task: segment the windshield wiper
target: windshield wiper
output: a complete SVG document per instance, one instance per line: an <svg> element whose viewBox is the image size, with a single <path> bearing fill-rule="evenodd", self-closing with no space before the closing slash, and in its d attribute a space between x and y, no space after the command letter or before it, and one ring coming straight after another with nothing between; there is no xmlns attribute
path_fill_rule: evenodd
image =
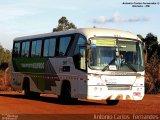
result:
<svg viewBox="0 0 160 120"><path fill-rule="evenodd" d="M117 58L113 58L109 63L109 64L105 66L102 70L103 72L107 70L110 64L111 65L116 59Z"/></svg>
<svg viewBox="0 0 160 120"><path fill-rule="evenodd" d="M132 64L125 62L124 65L125 65L129 68L135 72L137 72L137 71Z"/></svg>

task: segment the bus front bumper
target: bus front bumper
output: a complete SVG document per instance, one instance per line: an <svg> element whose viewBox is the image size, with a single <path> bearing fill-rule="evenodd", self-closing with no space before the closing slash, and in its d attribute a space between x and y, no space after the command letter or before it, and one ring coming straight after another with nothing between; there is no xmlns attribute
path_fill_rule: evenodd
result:
<svg viewBox="0 0 160 120"><path fill-rule="evenodd" d="M142 100L144 96L144 86L132 86L130 90L123 89L121 90L117 89L113 90L115 89L108 89L108 87L106 86L88 86L88 90L87 99L98 100Z"/></svg>

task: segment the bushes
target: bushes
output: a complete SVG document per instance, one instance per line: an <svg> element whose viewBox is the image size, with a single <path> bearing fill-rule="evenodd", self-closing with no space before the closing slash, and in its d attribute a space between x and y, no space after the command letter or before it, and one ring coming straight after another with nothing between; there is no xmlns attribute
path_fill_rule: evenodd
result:
<svg viewBox="0 0 160 120"><path fill-rule="evenodd" d="M10 80L11 78L11 74L10 70L5 72L6 71L2 71L1 69L0 74L0 91L6 91L11 90Z"/></svg>
<svg viewBox="0 0 160 120"><path fill-rule="evenodd" d="M159 71L160 71L158 60L156 54L153 54L152 57L151 57L149 62L147 63L146 59L145 62L145 73L146 71L145 78L145 93L150 94L154 94L158 93L158 92L160 89L160 80L159 75L160 77L159 73L160 75Z"/></svg>

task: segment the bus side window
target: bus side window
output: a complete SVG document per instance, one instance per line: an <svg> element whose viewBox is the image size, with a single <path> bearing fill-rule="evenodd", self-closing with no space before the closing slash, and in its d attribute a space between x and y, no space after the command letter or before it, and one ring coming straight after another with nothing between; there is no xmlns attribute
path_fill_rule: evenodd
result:
<svg viewBox="0 0 160 120"><path fill-rule="evenodd" d="M37 41L32 41L32 46L31 53L31 57L40 57L41 55L41 54L42 40L35 40Z"/></svg>
<svg viewBox="0 0 160 120"><path fill-rule="evenodd" d="M20 42L14 44L13 53L14 58L15 57L19 57L20 55Z"/></svg>
<svg viewBox="0 0 160 120"><path fill-rule="evenodd" d="M56 38L51 38L49 39L45 39L44 44L43 56L46 57L54 57L55 55L56 42Z"/></svg>
<svg viewBox="0 0 160 120"><path fill-rule="evenodd" d="M30 42L24 42L22 43L22 47L21 56L24 57L28 57L29 56L29 52Z"/></svg>
<svg viewBox="0 0 160 120"><path fill-rule="evenodd" d="M71 37L62 37L60 38L59 49L59 56L65 56L67 50L70 42L71 41Z"/></svg>
<svg viewBox="0 0 160 120"><path fill-rule="evenodd" d="M86 70L86 64L85 60L86 56L86 41L84 37L80 36L78 39L74 53L73 60L74 60L75 68L82 70Z"/></svg>

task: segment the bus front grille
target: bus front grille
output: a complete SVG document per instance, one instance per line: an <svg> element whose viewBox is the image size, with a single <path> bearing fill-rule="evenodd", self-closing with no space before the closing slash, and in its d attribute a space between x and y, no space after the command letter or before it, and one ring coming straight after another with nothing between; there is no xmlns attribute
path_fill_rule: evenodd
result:
<svg viewBox="0 0 160 120"><path fill-rule="evenodd" d="M110 90L131 90L132 89L131 85L107 85L109 91Z"/></svg>

